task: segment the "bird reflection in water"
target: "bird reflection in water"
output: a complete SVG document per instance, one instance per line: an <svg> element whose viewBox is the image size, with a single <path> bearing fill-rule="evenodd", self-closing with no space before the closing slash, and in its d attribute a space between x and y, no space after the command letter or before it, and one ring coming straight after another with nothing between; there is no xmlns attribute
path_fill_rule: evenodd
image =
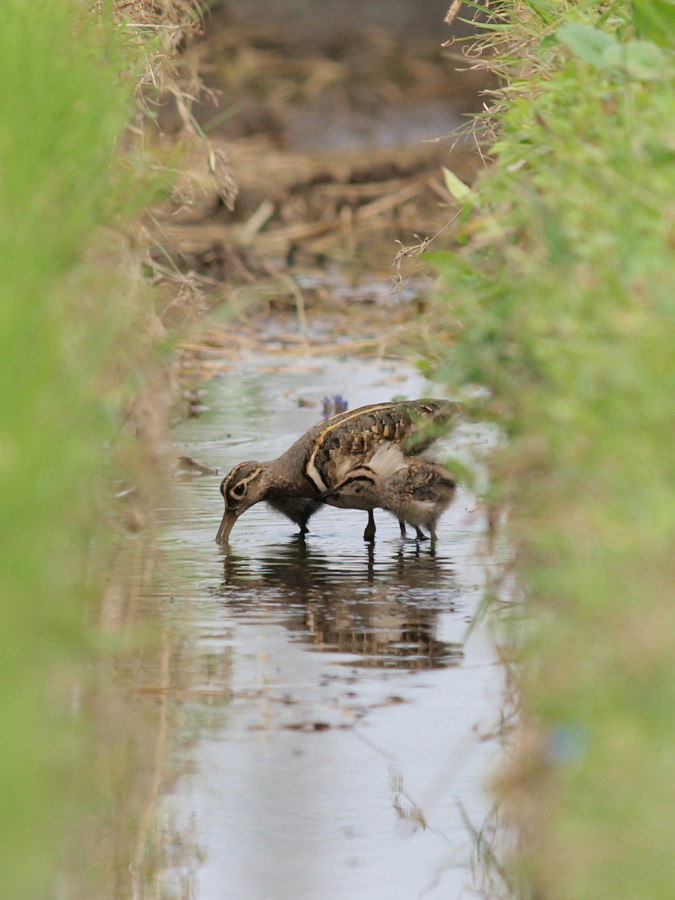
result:
<svg viewBox="0 0 675 900"><path fill-rule="evenodd" d="M417 670L458 665L463 657L462 645L436 639L439 613L454 612L453 598L458 592L448 560L420 550L419 545L402 545L393 553L377 552L373 546L359 546L356 552L335 557L321 552L299 538L286 544L270 546L267 551L250 556L229 551L223 555L223 581L215 592L242 618L259 618L266 613L270 619L286 627L296 638L312 645L315 650L353 654L347 665Z"/></svg>

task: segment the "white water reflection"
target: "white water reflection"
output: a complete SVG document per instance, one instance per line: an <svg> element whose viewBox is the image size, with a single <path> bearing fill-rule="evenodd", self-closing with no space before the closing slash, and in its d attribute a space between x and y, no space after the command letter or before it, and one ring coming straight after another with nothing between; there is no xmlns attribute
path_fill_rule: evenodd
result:
<svg viewBox="0 0 675 900"><path fill-rule="evenodd" d="M459 806L478 827L491 808L485 787L495 746L482 738L497 720L503 682L488 635L478 627L465 642L466 629L479 603L484 577L482 519L465 491L440 522L435 553L426 545L400 542L396 520L380 513L375 548L362 543L363 513L325 508L312 519L305 544L294 537L292 524L257 506L241 517L232 533L229 553L213 542L222 510L217 475L181 481L176 492L183 507L167 510L166 545L176 564L168 591L191 616L189 645L194 658L191 692L184 711L194 735L185 752L189 769L165 800L165 818L200 845L202 856L188 867L179 857L163 871L164 896L180 883L179 896L207 900L345 900L355 898L459 898L476 896L470 865L473 849ZM298 397L319 400L323 394L342 393L353 407L397 395L425 396L424 382L414 373L374 362L289 363L268 374L253 364L211 383L207 416L176 429L177 451L226 470L241 459L274 457L320 417L320 407L298 407Z"/></svg>

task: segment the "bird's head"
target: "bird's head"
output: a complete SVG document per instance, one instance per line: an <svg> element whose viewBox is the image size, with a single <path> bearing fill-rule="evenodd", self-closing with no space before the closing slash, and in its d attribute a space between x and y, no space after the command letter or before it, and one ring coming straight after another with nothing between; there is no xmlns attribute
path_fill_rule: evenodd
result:
<svg viewBox="0 0 675 900"><path fill-rule="evenodd" d="M325 492L321 496L322 501L330 505L341 508L370 510L376 505L377 497L377 476L369 466L359 466L350 471L346 477L335 487Z"/></svg>
<svg viewBox="0 0 675 900"><path fill-rule="evenodd" d="M265 471L263 465L255 461L246 461L235 466L221 482L220 489L225 505L224 514L216 537L216 541L223 544L227 542L233 526L240 515L253 505L263 500L268 486L264 477Z"/></svg>

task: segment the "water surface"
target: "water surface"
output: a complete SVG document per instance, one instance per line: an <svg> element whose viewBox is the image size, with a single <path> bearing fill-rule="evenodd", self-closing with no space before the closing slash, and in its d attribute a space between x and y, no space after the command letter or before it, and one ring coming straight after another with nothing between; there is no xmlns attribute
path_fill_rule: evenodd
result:
<svg viewBox="0 0 675 900"><path fill-rule="evenodd" d="M175 428L176 455L184 454L222 470L219 476L176 476L175 506L164 510L167 569L156 592L169 617L181 619L184 636L172 702L181 704L183 729L182 772L164 798L161 816L175 839L160 868L162 895L210 900L345 900L355 898L475 898L472 862L474 847L463 816L479 827L492 806L485 786L497 748L485 737L499 716L502 678L490 640L480 626L465 638L485 581L484 522L473 497L464 490L440 522L437 544L401 540L396 519L380 511L375 546L362 542L366 513L324 508L310 522L310 534L301 541L293 524L259 504L237 522L226 550L213 543L223 509L218 487L222 474L238 461L274 457L321 417L321 397L341 393L351 405L430 394L421 376L397 363L353 361L252 358L209 384L206 413ZM455 445L485 446L485 434L465 429L454 438Z"/></svg>

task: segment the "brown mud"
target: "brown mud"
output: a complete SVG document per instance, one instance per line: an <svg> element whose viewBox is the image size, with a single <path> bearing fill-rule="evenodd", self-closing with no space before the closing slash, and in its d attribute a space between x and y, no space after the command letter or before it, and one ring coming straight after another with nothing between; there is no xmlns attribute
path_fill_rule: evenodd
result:
<svg viewBox="0 0 675 900"><path fill-rule="evenodd" d="M470 44L440 45L451 33L431 5L420 10L400 1L375 25L375 10L359 13L352 4L331 5L331 26L318 28L325 4L256 4L266 11L258 16L248 4L221 4L207 24L205 36L188 51L181 66L188 82L200 76L208 92L191 105L166 96L156 111L161 140L167 141L186 126L206 132L212 153L193 158L171 201L155 211L150 224L155 240L151 263L156 278L177 281L182 291L199 293L203 308L222 310L204 338L207 369L221 348L225 355L247 346L271 317L281 319L286 335L330 344L325 331L371 350L378 337L393 347L404 335L407 322L426 307L429 284L417 262L416 255L448 227L459 208L444 184L444 166L469 183L484 160L469 117L483 106L482 92L491 85L489 73L470 55ZM226 164L232 175L225 185L210 177ZM188 341L185 349L195 362L199 349ZM293 24L289 8L302 7Z"/></svg>

